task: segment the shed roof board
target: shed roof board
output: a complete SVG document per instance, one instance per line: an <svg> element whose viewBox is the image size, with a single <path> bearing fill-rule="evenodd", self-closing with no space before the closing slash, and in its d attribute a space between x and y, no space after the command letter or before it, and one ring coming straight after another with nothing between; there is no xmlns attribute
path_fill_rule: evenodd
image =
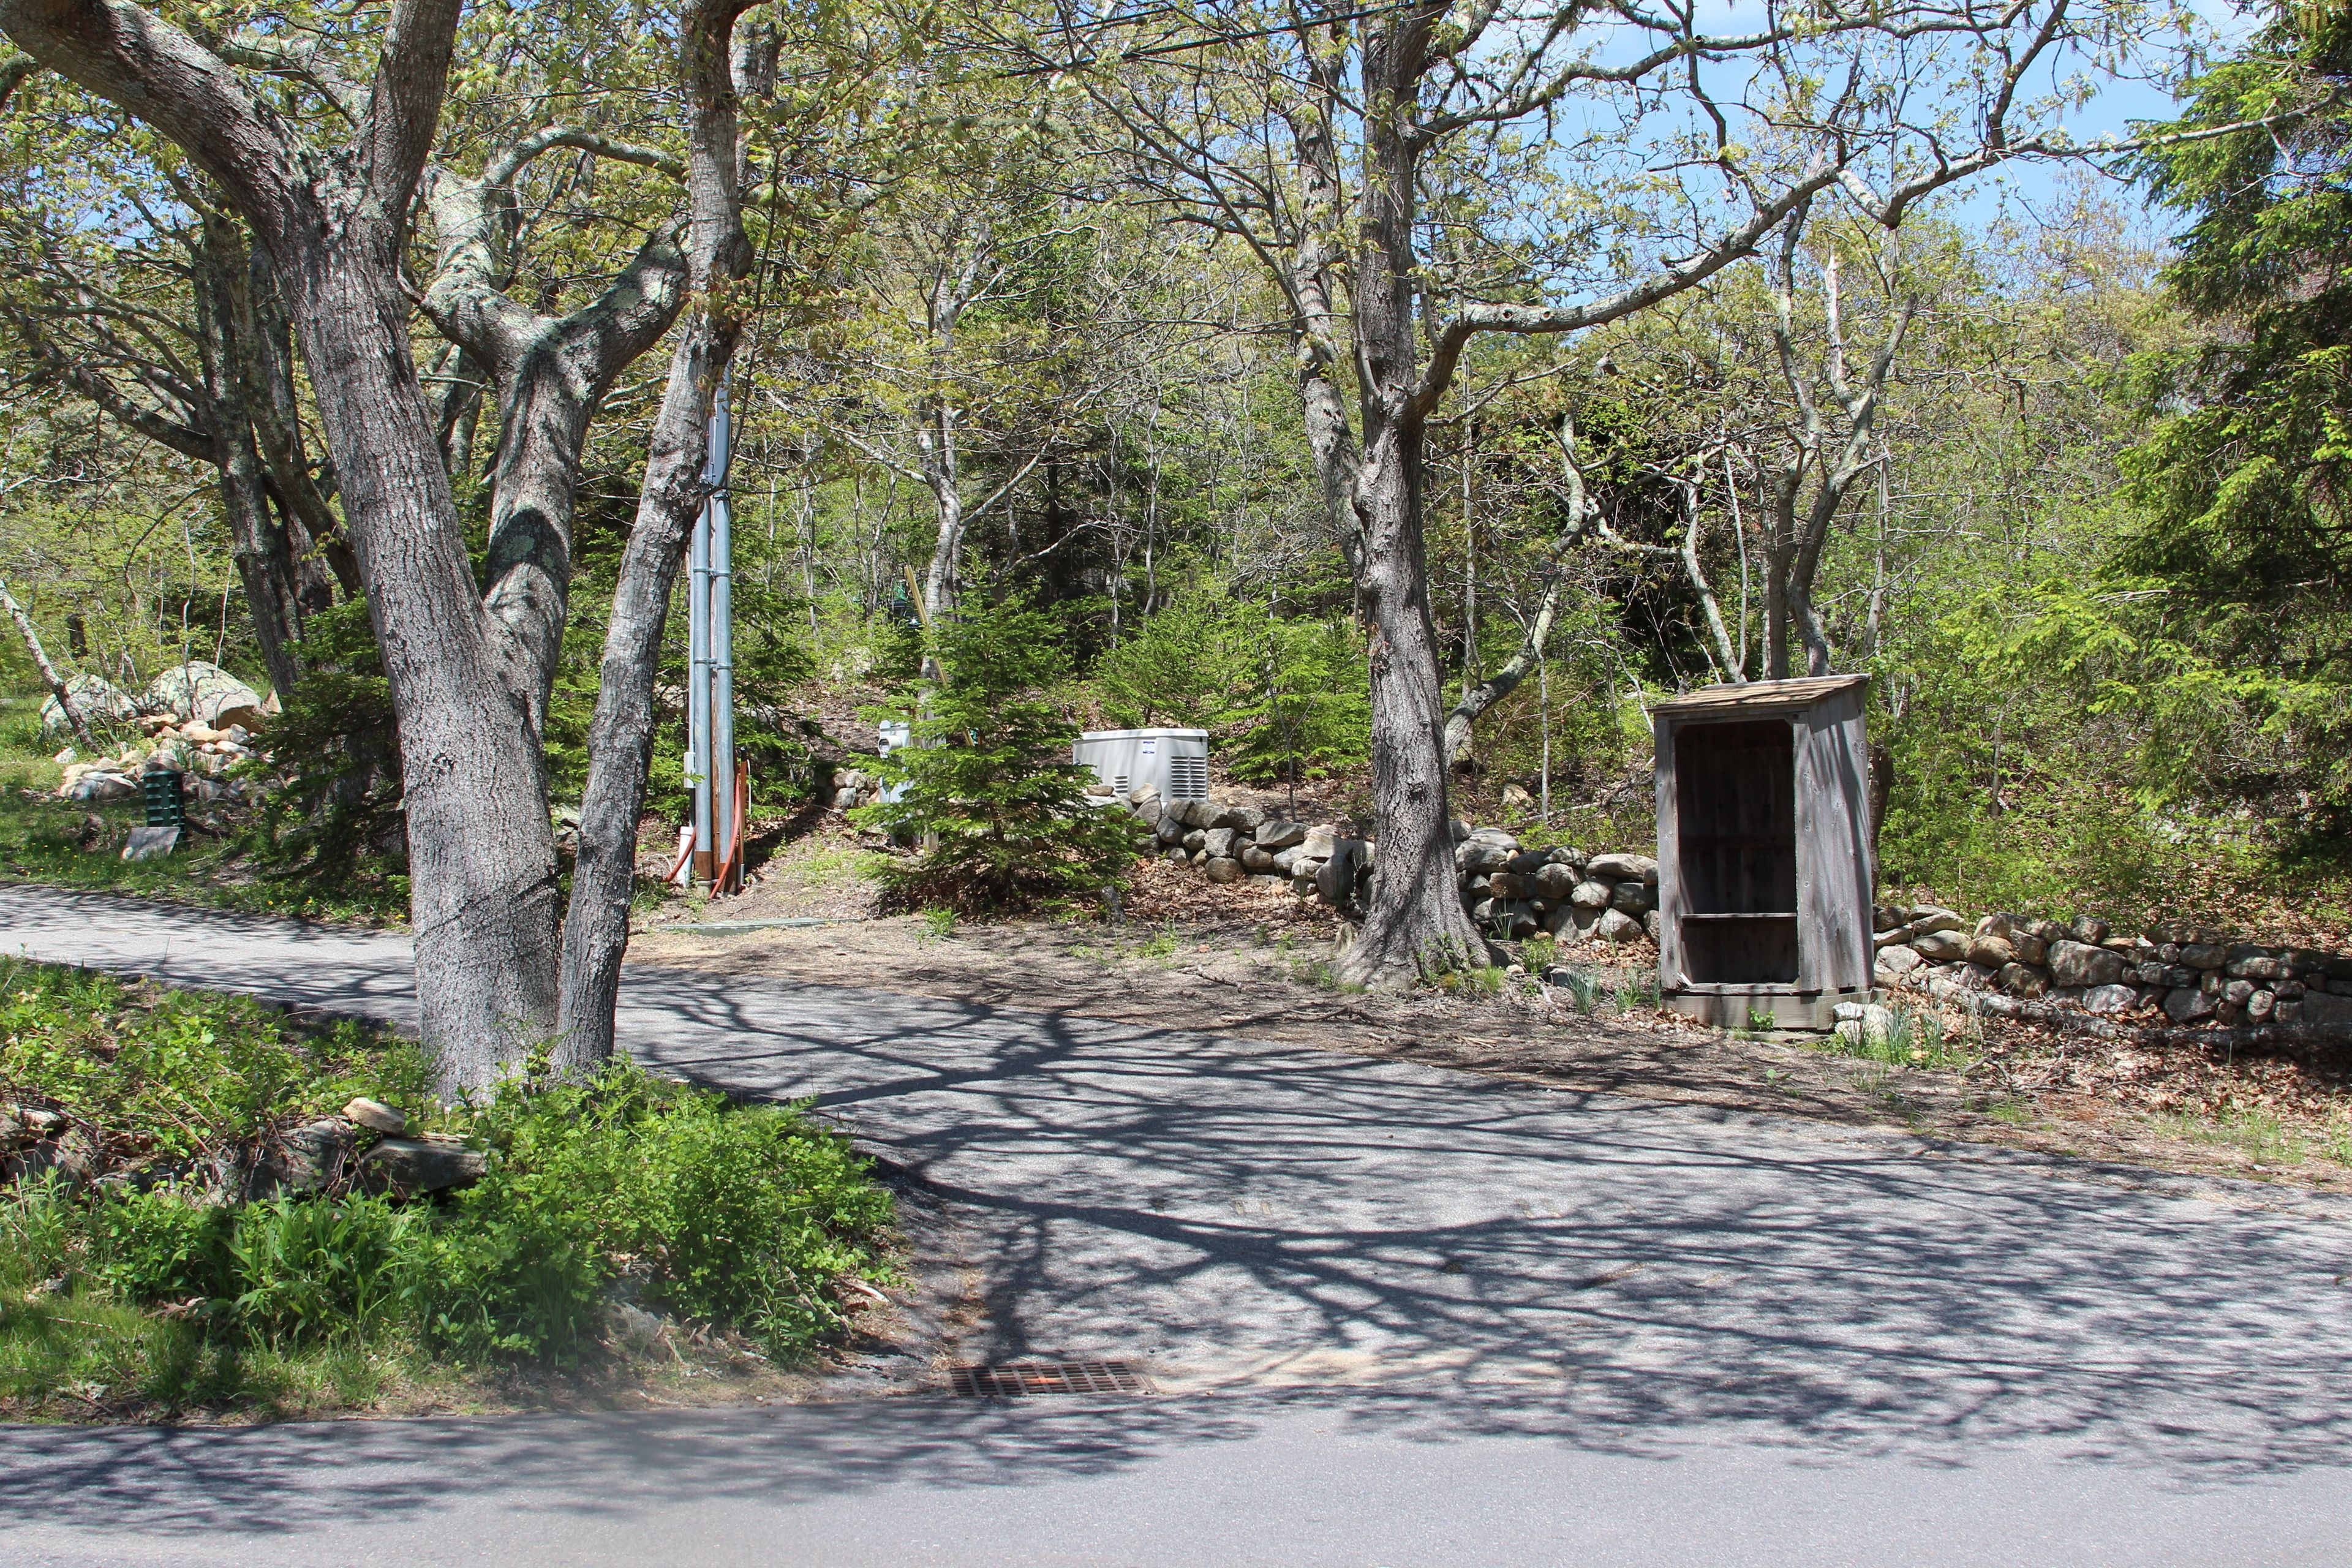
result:
<svg viewBox="0 0 2352 1568"><path fill-rule="evenodd" d="M1867 686L1870 677L1862 674L1708 687L1652 704L1652 714L1679 717L1727 714L1806 707Z"/></svg>

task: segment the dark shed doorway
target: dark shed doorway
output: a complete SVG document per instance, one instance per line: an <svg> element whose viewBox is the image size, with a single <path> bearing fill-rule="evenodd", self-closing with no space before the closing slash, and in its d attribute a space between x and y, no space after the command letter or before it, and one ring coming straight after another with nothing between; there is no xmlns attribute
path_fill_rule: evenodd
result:
<svg viewBox="0 0 2352 1568"><path fill-rule="evenodd" d="M1686 726L1675 736L1679 872L1683 893L1685 973L1697 983L1794 983L1799 973L1793 734L1786 720Z"/></svg>

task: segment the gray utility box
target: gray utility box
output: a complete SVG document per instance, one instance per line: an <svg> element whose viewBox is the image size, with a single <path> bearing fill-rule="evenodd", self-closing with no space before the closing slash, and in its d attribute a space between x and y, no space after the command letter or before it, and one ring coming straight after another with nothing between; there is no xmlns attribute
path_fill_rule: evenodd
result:
<svg viewBox="0 0 2352 1568"><path fill-rule="evenodd" d="M1099 780L1122 798L1137 788L1157 788L1163 801L1208 799L1208 731L1199 729L1146 729L1083 732L1074 749L1074 762L1093 767Z"/></svg>
<svg viewBox="0 0 2352 1568"><path fill-rule="evenodd" d="M1653 707L1658 832L1661 991L1666 1007L1721 1026L1745 1027L1769 1015L1774 1026L1827 1030L1838 1002L1868 1000L1873 974L1873 880L1864 710L1868 677L1848 676L1713 687Z"/></svg>

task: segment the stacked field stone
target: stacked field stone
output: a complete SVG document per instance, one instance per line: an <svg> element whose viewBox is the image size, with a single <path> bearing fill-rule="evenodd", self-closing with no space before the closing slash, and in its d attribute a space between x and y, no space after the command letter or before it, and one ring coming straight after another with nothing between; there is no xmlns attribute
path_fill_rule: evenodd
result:
<svg viewBox="0 0 2352 1568"><path fill-rule="evenodd" d="M1528 847L1507 831L1453 824L1458 879L1465 905L1480 928L1505 938L1524 938L1543 931L1568 942L1593 939L1621 944L1656 939L1657 868L1652 858L1630 854L1587 855L1569 847ZM1197 867L1211 882L1286 885L1301 899L1317 899L1343 910L1359 904L1374 863L1375 845L1344 825L1294 823L1258 807L1211 800L1166 802L1149 788L1133 791L1120 803L1150 829L1152 850L1167 859Z"/></svg>
<svg viewBox="0 0 2352 1568"><path fill-rule="evenodd" d="M1986 993L2074 1005L2087 1012L2189 1026L2240 1026L2270 1023L2352 1024L2352 956L2233 941L2219 930L2168 921L2129 935L2092 916L2066 924L1998 912L1971 922L1950 909L1923 905L1877 910L1875 980L1881 985L1918 987L1951 999Z"/></svg>

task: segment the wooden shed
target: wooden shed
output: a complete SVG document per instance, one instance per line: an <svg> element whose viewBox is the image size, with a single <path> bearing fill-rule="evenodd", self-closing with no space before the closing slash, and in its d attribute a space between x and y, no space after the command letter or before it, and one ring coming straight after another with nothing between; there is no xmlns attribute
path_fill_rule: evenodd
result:
<svg viewBox="0 0 2352 1568"><path fill-rule="evenodd" d="M1864 727L1866 675L1714 686L1654 706L1658 835L1661 992L1667 1007L1720 1026L1740 1027L1769 1015L1776 1027L1828 1029L1836 1003L1867 999L1873 977L1873 874Z"/></svg>

